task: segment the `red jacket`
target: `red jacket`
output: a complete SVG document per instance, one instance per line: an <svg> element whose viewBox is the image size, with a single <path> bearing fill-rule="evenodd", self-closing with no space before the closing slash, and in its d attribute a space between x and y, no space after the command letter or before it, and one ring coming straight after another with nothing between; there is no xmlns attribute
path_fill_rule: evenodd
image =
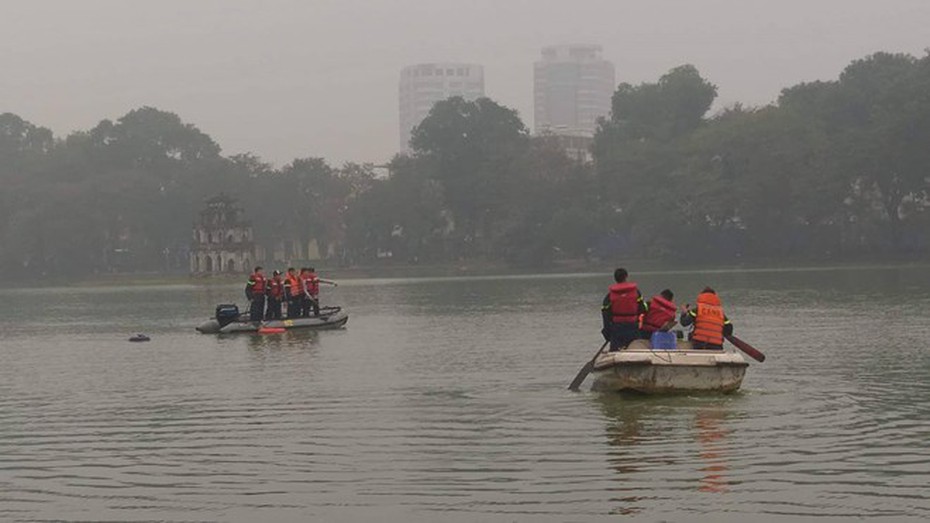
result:
<svg viewBox="0 0 930 523"><path fill-rule="evenodd" d="M268 295L274 299L281 300L284 295L284 283L280 276L275 276L267 282L268 288Z"/></svg>
<svg viewBox="0 0 930 523"><path fill-rule="evenodd" d="M266 281L262 274L256 273L252 273L249 279L247 284L250 288L252 295L264 295L266 288Z"/></svg>
<svg viewBox="0 0 930 523"><path fill-rule="evenodd" d="M669 322L675 319L677 311L676 305L660 295L656 295L650 301L648 310L644 316L641 328L644 332L654 332L659 330Z"/></svg>
<svg viewBox="0 0 930 523"><path fill-rule="evenodd" d="M639 318L640 311L639 306L639 293L637 285L631 282L625 282L623 283L615 283L609 287L609 295L611 318L614 323L637 323Z"/></svg>

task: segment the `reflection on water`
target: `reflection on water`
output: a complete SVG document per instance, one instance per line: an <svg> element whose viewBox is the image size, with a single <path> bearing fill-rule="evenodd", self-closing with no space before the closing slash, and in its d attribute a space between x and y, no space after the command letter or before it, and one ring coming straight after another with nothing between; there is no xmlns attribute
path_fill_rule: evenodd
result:
<svg viewBox="0 0 930 523"><path fill-rule="evenodd" d="M707 493L726 493L729 487L727 453L731 430L727 425L727 419L740 395L692 397L684 396L649 396L632 393L606 393L592 397L605 417L607 442L609 446L607 461L616 473L622 490L631 488L636 492L643 479L641 475L648 476L651 471L662 470L680 475L681 479L677 487ZM647 505L638 502L654 499L655 495L631 495L620 498L623 504L612 511L618 514L634 514L645 510Z"/></svg>
<svg viewBox="0 0 930 523"><path fill-rule="evenodd" d="M701 447L700 456L704 464L700 470L705 473L701 480L700 491L722 493L727 491L727 482L725 474L728 469L726 462L725 451L727 444L728 431L723 423L726 416L726 411L714 408L702 408L697 413L695 422L696 432L696 438Z"/></svg>

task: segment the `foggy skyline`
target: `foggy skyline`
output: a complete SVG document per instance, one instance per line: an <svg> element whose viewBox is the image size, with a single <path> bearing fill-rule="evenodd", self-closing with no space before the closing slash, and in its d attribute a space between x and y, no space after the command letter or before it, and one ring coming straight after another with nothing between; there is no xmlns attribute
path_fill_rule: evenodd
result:
<svg viewBox="0 0 930 523"><path fill-rule="evenodd" d="M755 105L773 102L781 89L803 81L834 79L849 62L877 51L905 52L920 56L929 45L930 1L902 0L886 3L846 0L764 2L727 0L626 2L589 0L573 2L544 0L451 2L444 0L270 2L220 1L140 3L109 0L77 1L0 2L0 112L12 112L63 137L75 130L89 129L105 118L114 119L143 104L171 111L213 137L228 155L250 151L279 166L297 157L321 156L338 165L345 161L385 162L397 151L399 71L405 66L423 62L470 62L484 66L486 95L518 111L528 128L533 126L533 63L545 45L589 42L603 46L603 56L615 65L617 83L653 81L674 66L691 62L720 89L716 108L738 102Z"/></svg>

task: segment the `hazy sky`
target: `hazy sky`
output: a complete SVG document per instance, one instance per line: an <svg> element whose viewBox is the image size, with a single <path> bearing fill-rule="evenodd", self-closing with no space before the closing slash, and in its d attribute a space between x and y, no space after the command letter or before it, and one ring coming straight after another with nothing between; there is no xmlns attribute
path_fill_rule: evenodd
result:
<svg viewBox="0 0 930 523"><path fill-rule="evenodd" d="M250 151L281 166L296 157L323 156L338 165L347 160L383 162L396 152L398 128L397 82L401 66L426 61L467 61L484 65L487 95L519 111L527 125L532 127L532 65L543 45L563 43L598 43L616 67L618 82L652 81L676 64L691 63L719 87L718 105L735 103L762 104L774 100L781 88L801 81L834 78L850 60L881 50L921 55L930 45L930 0L369 0L248 1L244 0L70 0L66 1L0 0L0 113L10 111L63 135L144 105L172 111L212 136L228 154Z"/></svg>

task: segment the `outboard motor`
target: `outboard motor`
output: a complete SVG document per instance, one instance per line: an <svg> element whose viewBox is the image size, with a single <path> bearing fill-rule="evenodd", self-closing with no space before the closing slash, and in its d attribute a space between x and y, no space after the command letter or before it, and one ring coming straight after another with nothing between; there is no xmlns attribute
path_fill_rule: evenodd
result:
<svg viewBox="0 0 930 523"><path fill-rule="evenodd" d="M240 312L237 305L233 304L221 304L216 306L215 317L221 328L235 321L239 318Z"/></svg>

